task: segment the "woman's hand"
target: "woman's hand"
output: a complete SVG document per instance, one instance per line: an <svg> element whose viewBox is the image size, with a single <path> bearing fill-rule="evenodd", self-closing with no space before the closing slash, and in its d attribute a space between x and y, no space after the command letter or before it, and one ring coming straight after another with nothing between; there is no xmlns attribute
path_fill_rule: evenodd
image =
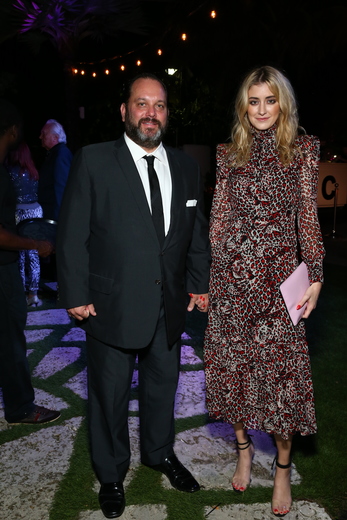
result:
<svg viewBox="0 0 347 520"><path fill-rule="evenodd" d="M196 306L199 311L203 312L207 312L208 308L209 301L209 297L208 293L204 294L195 294L189 293L190 298L191 298L187 309L190 313L194 308Z"/></svg>
<svg viewBox="0 0 347 520"><path fill-rule="evenodd" d="M299 303L297 309L301 308L306 302L307 304L306 308L302 317L307 319L314 308L315 309L317 304L318 298L321 290L322 284L321 282L315 282L306 290L305 294Z"/></svg>

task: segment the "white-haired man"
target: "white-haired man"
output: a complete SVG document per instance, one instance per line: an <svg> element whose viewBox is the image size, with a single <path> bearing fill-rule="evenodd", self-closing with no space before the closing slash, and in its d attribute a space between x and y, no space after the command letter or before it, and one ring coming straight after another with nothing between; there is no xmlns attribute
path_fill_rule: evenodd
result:
<svg viewBox="0 0 347 520"><path fill-rule="evenodd" d="M66 134L61 124L53 119L49 119L42 128L40 136L42 145L48 152L44 163L40 171L38 194L38 200L43 210L43 217L52 220L58 220L61 203L70 169L72 158L72 154L66 144Z"/></svg>

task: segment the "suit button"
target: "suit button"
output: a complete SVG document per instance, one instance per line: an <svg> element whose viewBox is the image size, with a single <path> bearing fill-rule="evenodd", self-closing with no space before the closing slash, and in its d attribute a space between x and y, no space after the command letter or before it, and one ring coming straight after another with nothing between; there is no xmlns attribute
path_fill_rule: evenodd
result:
<svg viewBox="0 0 347 520"><path fill-rule="evenodd" d="M160 285L161 284L161 280L157 280L159 279L155 280L155 284Z"/></svg>

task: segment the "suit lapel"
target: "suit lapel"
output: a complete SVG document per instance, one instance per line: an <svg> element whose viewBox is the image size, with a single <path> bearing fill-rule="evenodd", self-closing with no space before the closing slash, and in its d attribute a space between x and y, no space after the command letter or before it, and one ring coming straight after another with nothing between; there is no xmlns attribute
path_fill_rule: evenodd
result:
<svg viewBox="0 0 347 520"><path fill-rule="evenodd" d="M154 239L158 242L157 236L156 234L144 189L138 171L131 154L123 138L121 138L115 142L114 154L119 167L119 169L125 178L128 184L144 221Z"/></svg>

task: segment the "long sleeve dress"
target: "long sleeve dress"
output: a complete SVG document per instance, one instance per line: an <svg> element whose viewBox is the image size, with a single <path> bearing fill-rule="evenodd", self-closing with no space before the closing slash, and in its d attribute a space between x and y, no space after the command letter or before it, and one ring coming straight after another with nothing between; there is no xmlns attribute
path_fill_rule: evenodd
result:
<svg viewBox="0 0 347 520"><path fill-rule="evenodd" d="M280 161L275 138L276 126L264 131L254 132L249 162L243 167L230 167L227 145L219 145L217 151L217 183L212 207L210 235L212 250L212 261L210 285L210 308L204 346L207 405L211 416L233 424L243 422L245 428L280 434L285 439L296 432L306 435L316 432L316 424L310 363L303 319L296 327L292 324L278 286L292 273L299 263L299 255L308 267L310 282L323 281L322 265L324 253L316 206L319 151L319 141L310 135L297 137L295 157L287 168Z"/></svg>

